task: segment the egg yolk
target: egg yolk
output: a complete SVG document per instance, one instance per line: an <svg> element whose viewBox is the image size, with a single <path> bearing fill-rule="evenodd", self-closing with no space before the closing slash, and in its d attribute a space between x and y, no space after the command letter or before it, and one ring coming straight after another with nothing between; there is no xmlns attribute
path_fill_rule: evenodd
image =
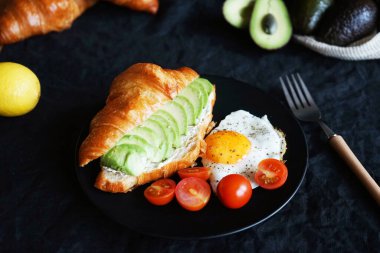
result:
<svg viewBox="0 0 380 253"><path fill-rule="evenodd" d="M237 132L224 130L216 132L208 136L205 140L207 147L206 154L206 158L214 162L224 164L235 164L247 154L250 149L251 145L250 141L243 135Z"/></svg>

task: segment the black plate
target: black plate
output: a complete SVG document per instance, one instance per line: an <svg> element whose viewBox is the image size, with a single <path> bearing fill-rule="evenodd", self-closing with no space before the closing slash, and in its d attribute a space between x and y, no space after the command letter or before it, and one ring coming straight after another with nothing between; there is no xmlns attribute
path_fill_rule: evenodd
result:
<svg viewBox="0 0 380 253"><path fill-rule="evenodd" d="M254 226L267 219L280 210L294 196L302 181L306 172L308 156L304 134L298 123L294 118L289 110L285 108L277 101L265 93L258 89L236 80L212 76L206 76L210 81L216 85L217 98L214 110L214 120L218 122L231 112L241 109L246 110L255 115L260 117L266 114L273 125L285 131L288 148L285 158L289 172L288 178L284 186L274 191L270 191L259 188L254 189L252 198L248 204L239 210L230 210L224 207L214 195L204 209L198 212L190 212L183 209L173 200L168 206L159 207L149 204L143 196L143 192L147 185L142 186L127 194L112 194L103 192L93 187L94 182L99 169L99 161L94 161L84 168L76 167L77 176L85 193L93 203L109 217L133 230L146 234L160 237L184 239L194 239L218 237L238 232ZM86 131L80 136L79 143L86 137Z"/></svg>

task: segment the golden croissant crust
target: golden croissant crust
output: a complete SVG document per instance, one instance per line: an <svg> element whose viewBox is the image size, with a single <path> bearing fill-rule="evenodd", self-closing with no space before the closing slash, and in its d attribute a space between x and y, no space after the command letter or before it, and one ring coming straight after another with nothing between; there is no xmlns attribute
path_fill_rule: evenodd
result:
<svg viewBox="0 0 380 253"><path fill-rule="evenodd" d="M200 76L194 70L184 67L176 70L164 69L157 65L148 63L140 63L131 66L114 79L104 108L98 112L91 122L89 134L82 144L79 151L79 165L84 166L93 160L98 158L104 154L115 145L118 140L130 130L139 125L162 106L171 100L185 87Z"/></svg>
<svg viewBox="0 0 380 253"><path fill-rule="evenodd" d="M70 28L74 20L84 12L88 8L95 4L99 0L0 0L0 45L4 45L14 43L25 39L31 36L36 35L45 34L52 31L61 31ZM155 14L158 9L158 0L107 0L110 2L136 10L149 12Z"/></svg>

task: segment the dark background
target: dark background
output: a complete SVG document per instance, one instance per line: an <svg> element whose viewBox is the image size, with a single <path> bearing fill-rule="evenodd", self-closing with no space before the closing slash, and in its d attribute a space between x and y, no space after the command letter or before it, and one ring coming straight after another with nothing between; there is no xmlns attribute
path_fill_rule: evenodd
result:
<svg viewBox="0 0 380 253"><path fill-rule="evenodd" d="M157 238L135 233L110 220L94 207L83 194L74 174L74 150L80 131L98 109L100 101L104 101L113 78L135 62L152 62L168 68L190 66L200 73L234 78L263 89L283 101L278 79L284 73L301 72L330 126L344 137L372 176L380 183L380 61L349 62L323 57L292 42L279 51L269 52L257 48L246 31L235 30L225 22L221 13L222 1L162 1L157 16L135 12L105 3L97 4L78 19L70 30L36 37L5 47L0 54L0 61L12 61L26 65L36 73L41 83L42 94L39 104L30 114L15 118L0 118L0 251L79 252L125 251L130 252L233 252L336 251L358 252L375 251L380 247L380 209L351 172L329 147L320 129L314 124L303 124L309 147L309 168L304 181L295 197L277 214L258 226L230 236L206 240L184 241Z"/></svg>

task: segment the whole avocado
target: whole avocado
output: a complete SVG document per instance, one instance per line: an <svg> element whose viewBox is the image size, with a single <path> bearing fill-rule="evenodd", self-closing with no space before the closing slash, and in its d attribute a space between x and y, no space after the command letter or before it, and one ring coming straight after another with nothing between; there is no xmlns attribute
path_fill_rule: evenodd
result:
<svg viewBox="0 0 380 253"><path fill-rule="evenodd" d="M289 2L290 6L291 4L290 10L293 26L296 33L305 35L309 35L313 33L317 26L319 22L325 13L333 4L335 0L308 0L298 1L294 0Z"/></svg>
<svg viewBox="0 0 380 253"><path fill-rule="evenodd" d="M340 46L346 46L370 34L376 30L378 14L378 10L377 6L373 0L337 0L333 7L327 11L326 15L324 15L318 26L316 33L316 38L321 41L330 44Z"/></svg>

